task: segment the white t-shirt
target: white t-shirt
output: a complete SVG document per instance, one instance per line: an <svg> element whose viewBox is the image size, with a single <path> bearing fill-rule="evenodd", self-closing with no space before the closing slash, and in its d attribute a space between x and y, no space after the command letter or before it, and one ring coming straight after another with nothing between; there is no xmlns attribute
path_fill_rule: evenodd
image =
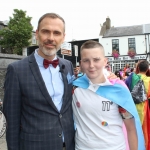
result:
<svg viewBox="0 0 150 150"><path fill-rule="evenodd" d="M125 150L126 148L125 139L122 128L123 121L120 114L118 109L118 105L117 105L109 100L100 96L96 94L95 93L99 86L103 86L107 84L111 84L106 78L106 82L101 84L95 85L90 82L90 85L88 89L76 88L74 91L72 104L73 108L74 119L76 127L75 142L75 150Z"/></svg>

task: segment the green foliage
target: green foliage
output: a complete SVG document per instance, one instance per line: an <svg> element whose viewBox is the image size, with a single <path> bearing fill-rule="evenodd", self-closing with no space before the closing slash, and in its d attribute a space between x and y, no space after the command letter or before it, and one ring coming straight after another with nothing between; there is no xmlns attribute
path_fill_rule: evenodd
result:
<svg viewBox="0 0 150 150"><path fill-rule="evenodd" d="M30 44L30 40L32 37L32 32L33 28L30 22L32 18L28 16L26 16L26 11L15 9L14 10L13 19L11 16L7 27L1 30L0 31L0 37L1 37L0 41L0 45L7 49L7 48L11 50L13 54L14 53L20 55L22 54L22 48L29 46L31 43Z"/></svg>

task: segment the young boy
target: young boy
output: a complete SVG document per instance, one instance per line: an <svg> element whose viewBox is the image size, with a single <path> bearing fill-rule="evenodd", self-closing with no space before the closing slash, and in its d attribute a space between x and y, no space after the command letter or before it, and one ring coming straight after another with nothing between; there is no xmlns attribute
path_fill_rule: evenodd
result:
<svg viewBox="0 0 150 150"><path fill-rule="evenodd" d="M113 80L108 80L106 76L103 74L103 70L107 63L107 59L105 57L103 46L99 43L95 41L86 41L81 47L80 53L81 55L81 66L85 74L81 77L75 80L72 84L76 87L74 91L72 104L73 108L74 118L76 128L75 143L75 150L126 150L126 145L125 138L122 127L124 122L127 131L128 139L129 146L130 150L145 150L143 134L140 123L139 117L134 104L129 90L125 87L123 82L117 79Z"/></svg>

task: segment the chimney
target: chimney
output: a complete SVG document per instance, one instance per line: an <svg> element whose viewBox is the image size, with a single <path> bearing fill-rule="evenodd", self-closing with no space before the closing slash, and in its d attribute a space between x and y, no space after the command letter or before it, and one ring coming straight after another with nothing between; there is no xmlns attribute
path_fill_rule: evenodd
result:
<svg viewBox="0 0 150 150"><path fill-rule="evenodd" d="M111 27L111 21L109 17L107 17L106 20L106 29L110 29Z"/></svg>

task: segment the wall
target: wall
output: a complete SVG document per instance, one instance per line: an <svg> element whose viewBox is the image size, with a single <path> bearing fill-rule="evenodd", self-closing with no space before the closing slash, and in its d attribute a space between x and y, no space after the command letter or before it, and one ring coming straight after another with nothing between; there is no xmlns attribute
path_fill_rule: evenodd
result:
<svg viewBox="0 0 150 150"><path fill-rule="evenodd" d="M18 61L26 57L12 54L4 54L0 53L0 98L3 102L4 90L3 88L4 84L5 76L7 68L8 65L13 62Z"/></svg>

